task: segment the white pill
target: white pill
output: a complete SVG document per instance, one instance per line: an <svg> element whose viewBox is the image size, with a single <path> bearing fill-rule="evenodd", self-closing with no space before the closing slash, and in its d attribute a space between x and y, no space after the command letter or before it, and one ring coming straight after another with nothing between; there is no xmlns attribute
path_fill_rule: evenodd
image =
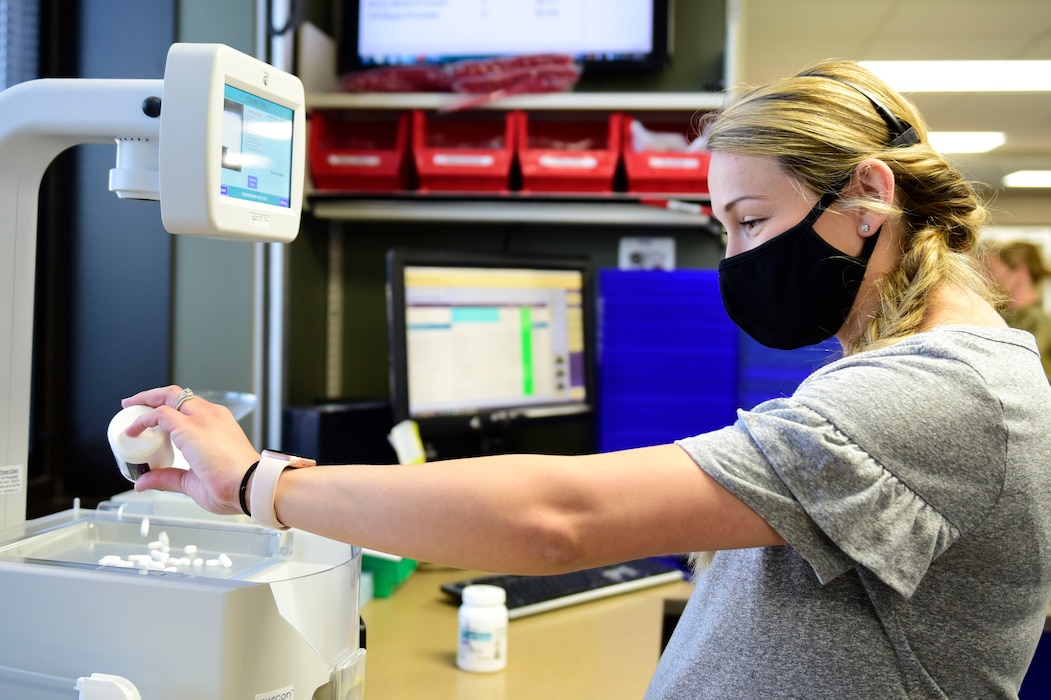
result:
<svg viewBox="0 0 1051 700"><path fill-rule="evenodd" d="M151 557L158 561L165 562L169 558L167 553L163 551L159 550L151 550Z"/></svg>
<svg viewBox="0 0 1051 700"><path fill-rule="evenodd" d="M217 557L221 565L226 568L231 568L233 564L232 560L227 554L222 553Z"/></svg>
<svg viewBox="0 0 1051 700"><path fill-rule="evenodd" d="M150 522L148 517L144 517L141 523L140 528L140 533L142 537L147 537L149 530Z"/></svg>
<svg viewBox="0 0 1051 700"><path fill-rule="evenodd" d="M218 559L209 559L205 561L205 565L209 567L215 567L220 565L220 560Z"/></svg>
<svg viewBox="0 0 1051 700"><path fill-rule="evenodd" d="M193 559L192 564L195 567L199 567L203 566L204 562L204 558L198 557Z"/></svg>
<svg viewBox="0 0 1051 700"><path fill-rule="evenodd" d="M159 550L165 548L165 544L158 540L156 541L152 541L147 544L147 548L151 550Z"/></svg>
<svg viewBox="0 0 1051 700"><path fill-rule="evenodd" d="M183 549L184 553L191 556L197 553L198 549L196 545L192 544L188 544Z"/></svg>
<svg viewBox="0 0 1051 700"><path fill-rule="evenodd" d="M133 562L146 561L152 561L153 557L149 554L133 554L128 556L128 560Z"/></svg>
<svg viewBox="0 0 1051 700"><path fill-rule="evenodd" d="M176 572L178 571L177 567L173 566L168 566L163 569L163 571L168 572Z"/></svg>
<svg viewBox="0 0 1051 700"><path fill-rule="evenodd" d="M164 545L166 546L170 545L170 539L168 533L165 531L161 531L158 536L158 540Z"/></svg>

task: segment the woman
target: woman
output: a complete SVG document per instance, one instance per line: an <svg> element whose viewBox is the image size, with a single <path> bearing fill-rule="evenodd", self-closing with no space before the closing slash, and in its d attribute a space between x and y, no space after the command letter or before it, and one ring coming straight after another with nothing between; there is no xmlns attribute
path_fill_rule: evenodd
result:
<svg viewBox="0 0 1051 700"><path fill-rule="evenodd" d="M135 488L181 491L218 514L248 510L259 519L427 561L494 571L552 573L659 554L715 550L652 681L648 698L1014 697L1032 656L1051 595L1051 488L1044 477L1050 447L1051 395L1031 336L1008 328L995 310L975 251L984 211L971 188L925 143L926 129L912 106L854 63L830 62L742 96L707 124L712 207L728 231L727 257L720 266L721 289L729 315L760 342L788 349L838 336L846 356L815 372L793 395L742 412L731 427L666 445L592 456L499 456L407 466L285 469L279 458L264 458L254 474L246 470L260 458L225 410L202 400L179 402L177 386L146 391L123 402L158 407L129 428L131 434L155 424L171 432L192 470L156 470L141 477Z"/></svg>
<svg viewBox="0 0 1051 700"><path fill-rule="evenodd" d="M1043 283L1049 273L1044 264L1040 249L1034 244L1022 240L1008 243L993 243L989 245L986 254L986 264L993 278L1004 290L1008 297L1006 306L1001 312L1008 325L1032 333L1036 339L1046 375L1051 381L1051 315L1043 307Z"/></svg>

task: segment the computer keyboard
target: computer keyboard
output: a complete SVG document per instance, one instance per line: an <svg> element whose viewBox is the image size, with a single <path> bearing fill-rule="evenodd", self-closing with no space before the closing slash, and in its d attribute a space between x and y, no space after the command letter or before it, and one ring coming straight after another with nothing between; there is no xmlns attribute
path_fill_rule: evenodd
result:
<svg viewBox="0 0 1051 700"><path fill-rule="evenodd" d="M443 584L441 590L458 602L463 588L473 584L486 584L500 586L506 590L509 618L513 619L661 584L683 580L684 574L678 566L656 559L641 559L558 575L532 576L494 574Z"/></svg>

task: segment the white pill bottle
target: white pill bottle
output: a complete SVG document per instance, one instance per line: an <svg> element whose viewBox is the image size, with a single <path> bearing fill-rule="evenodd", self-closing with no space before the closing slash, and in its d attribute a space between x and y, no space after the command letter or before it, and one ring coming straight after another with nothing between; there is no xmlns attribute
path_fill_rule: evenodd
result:
<svg viewBox="0 0 1051 700"><path fill-rule="evenodd" d="M469 585L463 589L461 596L462 602L458 615L459 625L459 643L457 657L457 666L464 671L484 673L499 671L506 666L507 654L508 611L506 605L506 594L503 588L490 585Z"/></svg>
<svg viewBox="0 0 1051 700"><path fill-rule="evenodd" d="M135 419L152 409L148 406L134 405L123 409L112 418L108 428L108 439L119 469L128 481L135 482L140 475L152 469L174 466L175 451L168 433L158 428L148 428L134 438L127 435L123 432Z"/></svg>

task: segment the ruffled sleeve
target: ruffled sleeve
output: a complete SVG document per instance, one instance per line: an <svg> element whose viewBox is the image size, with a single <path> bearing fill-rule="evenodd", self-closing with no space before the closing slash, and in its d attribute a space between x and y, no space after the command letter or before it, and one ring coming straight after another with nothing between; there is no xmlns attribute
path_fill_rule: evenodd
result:
<svg viewBox="0 0 1051 700"><path fill-rule="evenodd" d="M980 380L966 371L949 382L937 382L927 368L896 365L892 374L879 364L852 363L812 377L792 398L769 401L750 411L741 411L732 427L678 442L703 469L762 516L810 563L820 581L826 582L856 566L862 566L903 596L912 596L933 561L962 534L978 525L996 502L1003 485L1004 442L1000 404L989 397Z"/></svg>

